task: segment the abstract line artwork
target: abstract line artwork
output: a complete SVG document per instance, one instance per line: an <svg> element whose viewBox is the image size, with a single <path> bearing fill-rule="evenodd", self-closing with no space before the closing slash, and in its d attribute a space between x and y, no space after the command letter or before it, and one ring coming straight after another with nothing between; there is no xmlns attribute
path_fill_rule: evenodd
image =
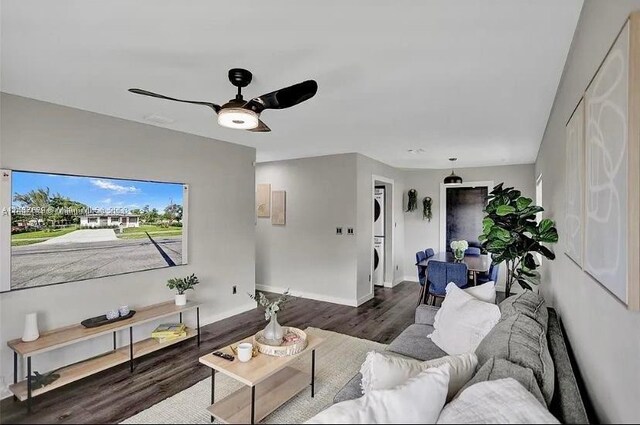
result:
<svg viewBox="0 0 640 425"><path fill-rule="evenodd" d="M271 188L271 184L258 184L257 187L256 199L257 209L257 217L266 218L270 217L270 208Z"/></svg>
<svg viewBox="0 0 640 425"><path fill-rule="evenodd" d="M627 226L628 208L627 203L628 165L628 69L629 29L627 25L612 48L586 93L586 171L585 240L584 267L587 272L623 302L627 303Z"/></svg>
<svg viewBox="0 0 640 425"><path fill-rule="evenodd" d="M583 192L584 170L584 102L581 101L575 111L566 127L566 209L565 224L566 230L565 245L565 253L582 267L583 223Z"/></svg>

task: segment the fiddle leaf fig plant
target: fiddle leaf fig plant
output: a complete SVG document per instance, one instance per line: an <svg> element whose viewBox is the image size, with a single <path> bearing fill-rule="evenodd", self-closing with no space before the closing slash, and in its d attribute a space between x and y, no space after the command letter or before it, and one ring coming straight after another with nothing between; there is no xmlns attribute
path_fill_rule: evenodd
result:
<svg viewBox="0 0 640 425"><path fill-rule="evenodd" d="M536 214L543 211L542 207L534 205L532 199L521 196L521 192L511 187L503 188L504 182L494 187L489 196L489 201L484 211L486 215L483 221L483 232L479 237L482 247L491 254L494 263L506 262L507 276L505 292L508 297L513 284L517 283L524 289L529 289L540 283L540 275L536 270L539 265L534 256L537 253L550 260L555 259L555 255L545 244L552 244L558 242L558 234L554 221L547 219L536 222Z"/></svg>

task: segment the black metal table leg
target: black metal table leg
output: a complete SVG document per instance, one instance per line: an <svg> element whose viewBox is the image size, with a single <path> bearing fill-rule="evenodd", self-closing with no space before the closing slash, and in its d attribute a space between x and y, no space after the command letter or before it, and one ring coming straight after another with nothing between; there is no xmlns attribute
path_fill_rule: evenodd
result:
<svg viewBox="0 0 640 425"><path fill-rule="evenodd" d="M27 409L28 413L31 413L32 409L32 379L31 381L32 368L31 357L28 357L27 360Z"/></svg>
<svg viewBox="0 0 640 425"><path fill-rule="evenodd" d="M316 349L312 350L312 361L311 380L311 397L314 398L315 394L315 350Z"/></svg>
<svg viewBox="0 0 640 425"><path fill-rule="evenodd" d="M18 356L17 352L14 351L13 356L13 382L15 385L18 381ZM13 395L13 399L17 401L17 396Z"/></svg>
<svg viewBox="0 0 640 425"><path fill-rule="evenodd" d="M255 386L252 386L251 389L251 424L255 424Z"/></svg>
<svg viewBox="0 0 640 425"><path fill-rule="evenodd" d="M199 347L201 343L200 332L200 320L199 307L196 308L197 328L197 343L198 347Z"/></svg>
<svg viewBox="0 0 640 425"><path fill-rule="evenodd" d="M129 329L130 342L129 346L130 350L130 372L133 373L134 367L133 347L133 329L131 326Z"/></svg>
<svg viewBox="0 0 640 425"><path fill-rule="evenodd" d="M113 335L113 350L115 351L117 348L116 337L116 333L114 330Z"/></svg>
<svg viewBox="0 0 640 425"><path fill-rule="evenodd" d="M182 323L183 321L183 315L181 311L179 314L179 323Z"/></svg>
<svg viewBox="0 0 640 425"><path fill-rule="evenodd" d="M215 401L215 378L216 370L214 369L212 369L211 382L211 405L213 405ZM214 418L212 415L211 417L211 421L212 423L214 422Z"/></svg>

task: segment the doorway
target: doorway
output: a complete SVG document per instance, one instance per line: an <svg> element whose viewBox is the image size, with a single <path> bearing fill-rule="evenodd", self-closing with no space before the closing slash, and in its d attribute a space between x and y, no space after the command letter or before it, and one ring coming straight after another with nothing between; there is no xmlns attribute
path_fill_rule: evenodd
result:
<svg viewBox="0 0 640 425"><path fill-rule="evenodd" d="M394 279L394 259L393 255L394 235L394 180L380 176L372 175L372 183L371 187L372 199L372 215L371 262L371 290L373 294L374 285L379 286L392 287Z"/></svg>
<svg viewBox="0 0 640 425"><path fill-rule="evenodd" d="M440 251L451 251L450 244L452 240L466 240L470 247L481 247L479 237L482 233L482 221L485 215L484 210L488 201L488 194L493 186L493 182L472 182L454 185L441 184L441 195L442 203L441 214Z"/></svg>

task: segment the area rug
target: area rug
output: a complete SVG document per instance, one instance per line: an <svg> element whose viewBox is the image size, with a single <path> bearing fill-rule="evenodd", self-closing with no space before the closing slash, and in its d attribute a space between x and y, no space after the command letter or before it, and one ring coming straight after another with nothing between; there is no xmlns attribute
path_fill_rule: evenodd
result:
<svg viewBox="0 0 640 425"><path fill-rule="evenodd" d="M304 390L264 419L262 423L301 423L309 419L332 404L335 395L359 370L368 352L373 350L380 351L385 349L386 345L333 332L314 328L307 328L305 332L324 338L325 342L316 350L316 390L315 397L311 398L309 389ZM206 409L210 404L210 377L193 386L145 410L123 422L125 424L210 424L210 416ZM243 385L219 372L216 376L215 400L220 400L240 388ZM311 366L311 355L303 355L291 365L305 371L309 371Z"/></svg>

